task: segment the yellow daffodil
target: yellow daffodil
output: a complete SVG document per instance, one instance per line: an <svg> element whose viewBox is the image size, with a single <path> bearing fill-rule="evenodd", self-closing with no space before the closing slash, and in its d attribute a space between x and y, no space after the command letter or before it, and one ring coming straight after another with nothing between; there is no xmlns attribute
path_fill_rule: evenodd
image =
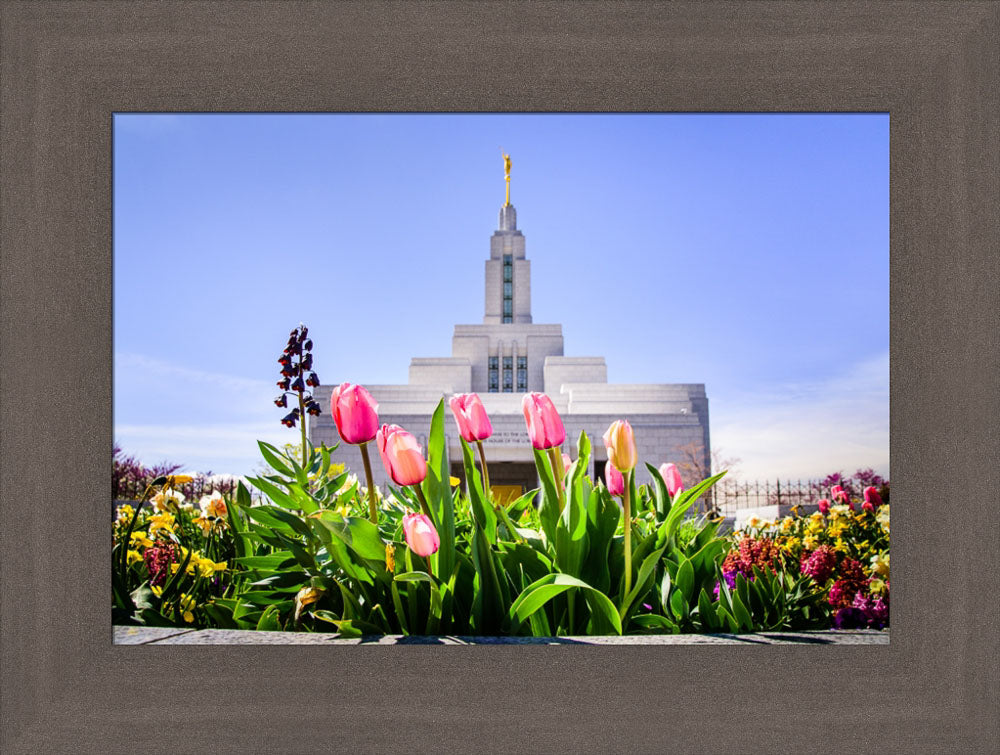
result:
<svg viewBox="0 0 1000 755"><path fill-rule="evenodd" d="M154 539L161 534L173 534L175 531L175 519L173 514L168 512L154 514L150 517L149 524L149 537Z"/></svg>
<svg viewBox="0 0 1000 755"><path fill-rule="evenodd" d="M449 478L449 482L451 487L455 487L459 485L461 481L459 480L461 479L451 476Z"/></svg>
<svg viewBox="0 0 1000 755"><path fill-rule="evenodd" d="M175 475L167 475L165 486L168 487L173 487L189 483L193 481L194 477L188 474L179 474Z"/></svg>
<svg viewBox="0 0 1000 755"><path fill-rule="evenodd" d="M876 520L885 532L889 534L890 528L890 514L889 505L887 504L878 508L876 515Z"/></svg>
<svg viewBox="0 0 1000 755"><path fill-rule="evenodd" d="M884 594L886 591L886 583L882 580L877 578L873 578L869 583L869 589L872 594Z"/></svg>
<svg viewBox="0 0 1000 755"><path fill-rule="evenodd" d="M143 531L133 531L130 536L130 545L145 548L151 547L154 543L147 535L147 533Z"/></svg>
<svg viewBox="0 0 1000 755"><path fill-rule="evenodd" d="M890 556L888 552L883 555L877 554L871 557L871 567L872 573L886 579L889 576L890 562Z"/></svg>
<svg viewBox="0 0 1000 755"><path fill-rule="evenodd" d="M192 596L182 593L180 597L179 605L183 618L186 623L194 623L194 614L193 612L197 605L196 601Z"/></svg>
<svg viewBox="0 0 1000 755"><path fill-rule="evenodd" d="M176 512L181 504L184 500L184 496L177 491L166 488L164 488L152 497L151 501L155 509L159 512Z"/></svg>
<svg viewBox="0 0 1000 755"><path fill-rule="evenodd" d="M127 526L134 515L134 510L132 506L128 504L124 504L117 509L117 522L123 525Z"/></svg>
<svg viewBox="0 0 1000 755"><path fill-rule="evenodd" d="M127 552L127 564L130 566L143 560L142 556L137 550L129 549Z"/></svg>
<svg viewBox="0 0 1000 755"><path fill-rule="evenodd" d="M227 517L227 505L222 494L216 490L209 495L203 496L199 502L203 517L216 518L221 519Z"/></svg>
<svg viewBox="0 0 1000 755"><path fill-rule="evenodd" d="M818 545L818 538L814 535L806 535L803 539L803 544L806 549L810 550L814 550Z"/></svg>

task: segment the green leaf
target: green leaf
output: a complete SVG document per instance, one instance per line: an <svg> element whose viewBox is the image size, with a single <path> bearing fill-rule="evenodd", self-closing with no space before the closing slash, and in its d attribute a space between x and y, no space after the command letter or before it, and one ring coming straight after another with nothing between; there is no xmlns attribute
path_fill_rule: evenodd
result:
<svg viewBox="0 0 1000 755"><path fill-rule="evenodd" d="M702 623L703 628L712 631L716 631L721 627L721 623L717 615L714 607L706 591L702 589L699 595L698 604L699 617Z"/></svg>
<svg viewBox="0 0 1000 755"><path fill-rule="evenodd" d="M658 469L647 462L646 467L652 477L656 516L657 522L661 522L665 520L670 511L671 505L671 498L669 494L665 483Z"/></svg>
<svg viewBox="0 0 1000 755"><path fill-rule="evenodd" d="M298 510L302 508L301 501L298 501L289 494L281 490L275 485L260 477L247 477L248 481L264 493L274 503L286 509L293 510Z"/></svg>
<svg viewBox="0 0 1000 755"><path fill-rule="evenodd" d="M323 510L311 516L320 522L361 558L385 563L385 544L380 535L377 526L367 519L358 517L345 517L335 512L328 510Z"/></svg>
<svg viewBox="0 0 1000 755"><path fill-rule="evenodd" d="M525 588L511 606L508 613L512 622L518 627L533 614L555 597L571 589L581 589L586 591L585 595L592 614L599 617L620 635L622 631L620 618L612 602L604 595L583 581L568 575L555 573L542 578Z"/></svg>
<svg viewBox="0 0 1000 755"><path fill-rule="evenodd" d="M555 543L556 528L560 512L558 495L556 483L547 453L543 450L533 449L536 468L538 472L541 485L541 497L539 511L539 516L543 531L549 543Z"/></svg>
<svg viewBox="0 0 1000 755"><path fill-rule="evenodd" d="M694 570L690 561L685 558L679 565L675 578L675 583L683 596L686 603L690 604L694 595Z"/></svg>
<svg viewBox="0 0 1000 755"><path fill-rule="evenodd" d="M264 611L260 618L256 627L258 631L280 631L281 627L279 620L280 616L276 606L270 605Z"/></svg>
<svg viewBox="0 0 1000 755"><path fill-rule="evenodd" d="M700 482L689 490L684 491L675 496L667 516L662 527L666 540L670 540L674 535L684 515L697 500L702 495L706 492L720 479L725 475L726 471L720 473Z"/></svg>
<svg viewBox="0 0 1000 755"><path fill-rule="evenodd" d="M657 614L641 614L635 615L631 618L631 623L638 626L646 631L646 633L655 633L678 634L680 630L676 623L664 616Z"/></svg>
<svg viewBox="0 0 1000 755"><path fill-rule="evenodd" d="M670 602L670 609L672 613L678 621L683 620L688 614L688 603L680 590L674 590L670 595L669 604Z"/></svg>
<svg viewBox="0 0 1000 755"><path fill-rule="evenodd" d="M262 455L269 465L281 474L287 477L295 477L294 472L281 460L281 452L273 446L263 441L258 441L259 448Z"/></svg>

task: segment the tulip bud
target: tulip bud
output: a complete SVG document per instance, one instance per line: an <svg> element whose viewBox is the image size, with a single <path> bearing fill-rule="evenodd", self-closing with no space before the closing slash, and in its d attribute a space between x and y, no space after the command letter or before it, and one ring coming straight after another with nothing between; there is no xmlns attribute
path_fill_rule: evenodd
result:
<svg viewBox="0 0 1000 755"><path fill-rule="evenodd" d="M471 393L453 395L449 400L449 404L455 417L461 437L468 443L484 440L492 435L492 426L481 400L478 394Z"/></svg>
<svg viewBox="0 0 1000 755"><path fill-rule="evenodd" d="M524 394L522 401L522 408L526 423L528 433L534 448L541 450L559 446L565 441L565 431L560 417L548 395L536 392Z"/></svg>
<svg viewBox="0 0 1000 755"><path fill-rule="evenodd" d="M377 403L365 388L345 382L333 390L331 398L331 411L340 435L345 442L353 444L365 443L375 438L378 428Z"/></svg>
<svg viewBox="0 0 1000 755"><path fill-rule="evenodd" d="M827 499L821 499L817 502L818 510L819 512L824 515L828 514L830 509L830 501Z"/></svg>
<svg viewBox="0 0 1000 755"><path fill-rule="evenodd" d="M676 465L672 463L664 463L659 467L659 472L665 483L668 493L672 497L684 490L682 477Z"/></svg>
<svg viewBox="0 0 1000 755"><path fill-rule="evenodd" d="M397 485L417 485L425 479L427 472L426 462L421 449L413 435L397 425L384 424L376 433L376 443L386 471Z"/></svg>
<svg viewBox="0 0 1000 755"><path fill-rule="evenodd" d="M627 420L616 420L608 429L603 437L610 461L620 471L624 473L633 469L637 462L637 452L632 429Z"/></svg>
<svg viewBox="0 0 1000 755"><path fill-rule="evenodd" d="M622 474L611 461L608 461L605 467L605 476L609 493L613 496L624 496L624 478Z"/></svg>
<svg viewBox="0 0 1000 755"><path fill-rule="evenodd" d="M426 558L438 551L440 545L440 538L431 521L426 515L418 513L411 513L404 516L402 523L405 540L409 548L417 555Z"/></svg>

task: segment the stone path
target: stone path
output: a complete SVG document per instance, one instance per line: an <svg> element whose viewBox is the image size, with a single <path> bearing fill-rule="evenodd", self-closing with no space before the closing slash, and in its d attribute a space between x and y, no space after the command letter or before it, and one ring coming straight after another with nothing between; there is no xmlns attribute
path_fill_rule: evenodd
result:
<svg viewBox="0 0 1000 755"><path fill-rule="evenodd" d="M567 645L621 646L664 645L889 645L889 632L869 630L759 633L742 635L724 634L655 635L611 637L549 637L545 638L509 637L415 636L392 635L357 638L337 638L330 634L209 629L199 630L190 629L116 626L114 630L114 645L172 645L177 644L200 645L266 644L287 645Z"/></svg>

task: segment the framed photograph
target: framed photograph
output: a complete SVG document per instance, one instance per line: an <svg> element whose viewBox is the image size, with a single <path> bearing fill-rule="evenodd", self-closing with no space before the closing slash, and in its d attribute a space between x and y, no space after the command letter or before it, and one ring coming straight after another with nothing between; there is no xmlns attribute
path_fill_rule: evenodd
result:
<svg viewBox="0 0 1000 755"><path fill-rule="evenodd" d="M989 3L642 4L410 3L321 5L211 2L199 4L8 4L3 7L2 225L3 399L0 745L5 752L206 751L556 751L751 751L992 752L997 746L996 588L984 576L998 553L987 502L994 496L996 322L997 152L1000 9ZM748 113L883 119L888 128L889 270L884 298L850 303L889 311L890 456L897 506L892 644L830 647L734 645L350 646L115 644L106 603L118 577L107 569L109 451L117 434L116 339L143 327L144 316L118 320L120 284L137 314L172 306L205 287L206 259L173 260L150 238L133 238L129 270L112 253L112 231L126 220L112 138L124 113L196 118L192 113L342 113L344 118L470 118L503 113L612 121L619 112L641 121L675 114ZM511 395L559 384L579 387L578 406L600 399L601 364L562 357L562 343L539 347L530 309L531 274L516 213L518 154L496 144L499 218L486 263L482 331L455 331L452 354L411 354L410 383L480 391L497 418ZM306 333L296 327L279 370L294 365L286 426L304 430L311 398L336 404L335 384L295 392L294 378L308 379ZM495 495L515 499L535 480L514 447L515 430L498 419ZM628 457L624 428L595 450L571 439L567 456L611 488L610 462ZM701 418L697 385L685 384L686 437L708 455L707 417ZM465 462L437 470L438 485L483 486L473 438ZM493 328L523 329L536 339L522 354L516 341L481 354L469 344ZM323 406L310 439L330 443L350 431ZM841 307L833 271L817 284L816 307ZM401 524L400 542L418 557L429 536ZM223 517L210 499L197 513L207 538ZM409 386L386 386L400 417L408 417ZM405 489L408 472L384 452L386 476ZM702 300L713 292L710 275L682 287ZM596 433L567 406L560 408L569 430ZM155 365L145 364L149 402L160 392ZM280 260L274 277L295 276L294 260ZM411 507L439 521L415 489ZM183 623L183 595L165 619ZM536 450L560 446L540 429ZM247 148L249 171L268 161ZM128 390L141 401L144 380L131 379ZM831 359L843 359L844 343L830 344ZM311 602L299 592L295 619ZM414 441L433 447L433 429Z"/></svg>

